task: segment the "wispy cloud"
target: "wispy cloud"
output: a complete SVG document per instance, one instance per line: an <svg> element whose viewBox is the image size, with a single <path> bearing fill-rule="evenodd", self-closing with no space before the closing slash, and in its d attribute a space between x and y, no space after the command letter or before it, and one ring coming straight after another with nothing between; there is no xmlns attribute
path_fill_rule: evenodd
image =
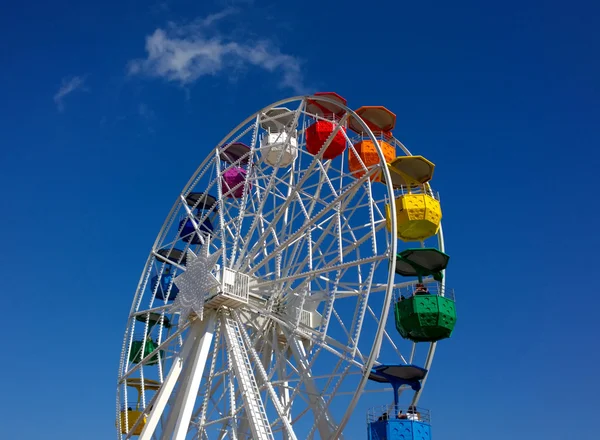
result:
<svg viewBox="0 0 600 440"><path fill-rule="evenodd" d="M146 120L150 120L155 118L155 112L144 103L140 103L138 107L138 114L141 118Z"/></svg>
<svg viewBox="0 0 600 440"><path fill-rule="evenodd" d="M218 32L216 24L227 17L240 12L235 8L227 8L222 11L196 20L190 24L182 25L171 23L165 29L159 28L146 38L146 58L130 60L127 71L131 75L142 75L164 79L184 85L189 85L204 76L213 76L219 74L225 74L233 78L242 69L249 67L259 68L271 73L280 75L280 86L292 89L299 94L305 91L301 70L301 61L295 56L283 53L272 41L264 39L256 41L235 41L222 35Z"/></svg>
<svg viewBox="0 0 600 440"><path fill-rule="evenodd" d="M215 4L221 7L228 7L236 5L250 5L254 4L254 0L215 0Z"/></svg>
<svg viewBox="0 0 600 440"><path fill-rule="evenodd" d="M74 76L69 78L63 78L61 86L54 96L53 99L57 106L58 110L62 112L64 109L64 105L63 101L66 96L78 90L86 90L85 85L85 78L80 76Z"/></svg>
<svg viewBox="0 0 600 440"><path fill-rule="evenodd" d="M163 13L168 12L170 9L169 3L166 1L158 1L156 2L150 6L150 12L157 15Z"/></svg>

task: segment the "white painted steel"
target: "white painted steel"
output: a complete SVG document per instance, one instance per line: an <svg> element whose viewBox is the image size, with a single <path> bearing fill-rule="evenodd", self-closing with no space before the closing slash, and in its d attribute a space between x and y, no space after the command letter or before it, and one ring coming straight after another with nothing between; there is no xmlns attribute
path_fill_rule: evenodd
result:
<svg viewBox="0 0 600 440"><path fill-rule="evenodd" d="M134 376L155 378L164 384L156 397L142 393L143 406L154 405L144 431L144 438L245 438L248 425L256 438L340 438L366 385L369 371L378 362L405 362L415 356L414 346L401 348L393 326L386 328L394 287L413 284L395 279L395 256L397 252L395 196L392 188L368 181L371 175L381 172L383 181L391 181L387 167L371 168L359 179L350 176L346 168L347 156L354 147L345 123L350 115L363 127L364 137L375 142L381 161L384 156L373 133L351 109L342 106L345 114L335 122L333 131L316 156L306 153L306 128L320 116L306 113L307 98L331 102L327 97L298 97L277 102L250 116L217 145L243 141L249 146L250 163L240 199L223 196L220 183L225 168L244 165L241 159L231 164L220 161L219 146L202 163L174 204L157 238L143 272L132 305L119 367L119 384ZM222 287L204 302L205 314L220 314L212 346L208 341L190 355L197 361L189 373L176 366L196 328L185 329L184 322L177 330L177 316L170 311L170 303L157 299L159 284L150 286L151 275L163 276L165 264L158 250L175 248L221 254L216 275ZM152 339L152 323L139 321L149 310L161 317L156 342L164 353L153 352L136 365L128 361L135 332L144 332L143 340ZM286 117L286 129L268 134L262 131L260 114L285 105L292 110ZM201 212L186 204L186 196L201 190L218 195L218 212ZM341 131L348 147L339 159L328 161L321 160L324 151ZM180 240L179 219L190 218L201 244L193 245ZM385 230L384 203L391 204L391 233ZM121 403L127 399L127 388L120 385L117 403L117 417ZM185 271L185 264L168 259L175 274ZM208 218L215 228L214 234L199 233ZM435 348L433 344L423 364L430 366ZM158 369L149 363L156 353L161 357ZM398 140L392 140L403 152L411 154ZM162 370L171 371L163 382ZM173 393L173 382L178 382L177 393ZM168 318L172 327L163 326Z"/></svg>
<svg viewBox="0 0 600 440"><path fill-rule="evenodd" d="M182 371L184 363L188 356L203 334L204 326L200 321L196 321L191 327L190 333L181 351L175 359L172 365L171 370L158 393L156 400L150 413L147 421L138 440L150 440L153 436L169 399Z"/></svg>
<svg viewBox="0 0 600 440"><path fill-rule="evenodd" d="M320 395L319 391L316 386L314 380L311 376L309 365L306 361L306 352L304 346L298 342L298 340L288 333L287 335L294 358L295 357L302 375L302 380L306 389L311 409L317 422L317 428L322 439L330 439L334 438L332 435L336 427L336 423L328 410L324 400ZM342 439L341 435L335 438Z"/></svg>
<svg viewBox="0 0 600 440"><path fill-rule="evenodd" d="M243 339L238 324L234 319L224 316L223 321L228 348L232 361L234 371L241 391L248 416L249 424L254 438L258 440L268 440L274 438L262 400Z"/></svg>
<svg viewBox="0 0 600 440"><path fill-rule="evenodd" d="M192 345L188 357L183 360L183 370L172 408L166 423L166 427L162 433L161 440L184 440L187 434L197 394L209 351L212 342L215 323L215 317L214 313L209 313L204 323L193 323L187 340L192 339Z"/></svg>

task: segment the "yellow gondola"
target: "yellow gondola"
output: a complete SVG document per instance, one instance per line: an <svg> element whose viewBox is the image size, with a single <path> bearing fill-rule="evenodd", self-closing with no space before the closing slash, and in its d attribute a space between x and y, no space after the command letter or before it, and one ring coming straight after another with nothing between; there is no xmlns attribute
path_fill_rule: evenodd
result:
<svg viewBox="0 0 600 440"><path fill-rule="evenodd" d="M147 418L141 405L142 385L141 379L137 378L127 379L127 385L137 389L138 395L135 409L131 407L128 407L122 410L120 414L120 425L122 434L127 434L135 425L135 428L132 434L135 435L140 435L145 425ZM145 379L143 382L144 389L150 391L157 391L161 385L159 382L149 379ZM137 423L140 418L143 419L138 423Z"/></svg>
<svg viewBox="0 0 600 440"><path fill-rule="evenodd" d="M397 228L398 238L404 241L422 241L436 234L440 226L442 215L440 203L433 195L427 184L432 178L435 165L422 156L406 156L397 158L388 164L393 188L407 192L399 196L396 200ZM386 205L387 228L391 231L390 206Z"/></svg>

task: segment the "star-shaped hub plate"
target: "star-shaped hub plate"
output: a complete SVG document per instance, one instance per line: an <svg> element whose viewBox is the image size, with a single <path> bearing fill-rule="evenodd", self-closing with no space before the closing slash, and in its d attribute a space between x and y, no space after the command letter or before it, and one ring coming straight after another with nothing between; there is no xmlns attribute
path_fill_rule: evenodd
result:
<svg viewBox="0 0 600 440"><path fill-rule="evenodd" d="M220 251L209 256L201 255L196 256L190 251L188 251L187 266L185 272L175 278L174 282L180 291L172 306L172 312L180 312L180 323L186 322L192 313L196 314L202 320L205 299L211 290L220 285L219 280L211 273L220 255Z"/></svg>

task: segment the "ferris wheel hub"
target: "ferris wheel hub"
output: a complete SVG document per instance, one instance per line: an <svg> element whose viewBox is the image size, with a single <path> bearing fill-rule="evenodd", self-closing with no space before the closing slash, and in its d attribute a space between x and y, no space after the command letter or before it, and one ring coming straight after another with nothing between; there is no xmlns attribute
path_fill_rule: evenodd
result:
<svg viewBox="0 0 600 440"><path fill-rule="evenodd" d="M223 268L221 284L218 290L212 292L208 297L206 301L206 307L216 309L223 306L230 308L238 308L244 305L248 304L250 287L252 280L250 276L226 267Z"/></svg>

